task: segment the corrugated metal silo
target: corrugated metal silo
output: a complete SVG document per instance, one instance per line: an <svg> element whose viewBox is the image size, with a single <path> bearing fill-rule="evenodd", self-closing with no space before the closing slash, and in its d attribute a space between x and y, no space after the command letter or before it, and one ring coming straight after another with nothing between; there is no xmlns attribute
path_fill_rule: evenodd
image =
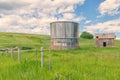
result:
<svg viewBox="0 0 120 80"><path fill-rule="evenodd" d="M58 22L54 22L50 23L50 27L51 39L51 49L57 50L61 50L72 49L80 47L79 46L79 40L78 42L79 34L79 24L74 22L66 21L56 21Z"/></svg>

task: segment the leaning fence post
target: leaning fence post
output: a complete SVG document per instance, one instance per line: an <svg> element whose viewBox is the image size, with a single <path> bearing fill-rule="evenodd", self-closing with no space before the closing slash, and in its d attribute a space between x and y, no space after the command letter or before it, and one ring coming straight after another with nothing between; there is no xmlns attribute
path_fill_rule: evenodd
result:
<svg viewBox="0 0 120 80"><path fill-rule="evenodd" d="M14 59L14 52L12 47L11 50L11 58Z"/></svg>
<svg viewBox="0 0 120 80"><path fill-rule="evenodd" d="M18 48L18 61L20 64L20 59L21 57L20 52L20 48Z"/></svg>
<svg viewBox="0 0 120 80"><path fill-rule="evenodd" d="M29 51L27 49L26 51L26 62L28 59L28 55Z"/></svg>
<svg viewBox="0 0 120 80"><path fill-rule="evenodd" d="M38 59L37 48L36 51L36 63L38 63Z"/></svg>
<svg viewBox="0 0 120 80"><path fill-rule="evenodd" d="M51 59L50 48L49 49L49 71L51 68Z"/></svg>
<svg viewBox="0 0 120 80"><path fill-rule="evenodd" d="M44 65L44 58L43 47L41 47L41 66L43 69Z"/></svg>
<svg viewBox="0 0 120 80"><path fill-rule="evenodd" d="M8 49L6 49L6 57L8 54Z"/></svg>

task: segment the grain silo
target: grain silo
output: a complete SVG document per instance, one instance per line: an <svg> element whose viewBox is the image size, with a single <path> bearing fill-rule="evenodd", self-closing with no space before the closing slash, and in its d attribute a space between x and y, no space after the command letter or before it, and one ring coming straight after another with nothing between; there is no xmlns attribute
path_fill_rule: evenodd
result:
<svg viewBox="0 0 120 80"><path fill-rule="evenodd" d="M78 42L79 34L79 24L75 22L65 21L56 21L58 22L54 22L50 23L50 27L51 39L51 49L58 50L64 50L78 48L79 46L79 40Z"/></svg>

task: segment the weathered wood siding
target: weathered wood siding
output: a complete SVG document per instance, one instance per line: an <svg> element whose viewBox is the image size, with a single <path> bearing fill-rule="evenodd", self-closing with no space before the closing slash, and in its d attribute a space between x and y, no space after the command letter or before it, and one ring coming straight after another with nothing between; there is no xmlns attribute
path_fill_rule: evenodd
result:
<svg viewBox="0 0 120 80"><path fill-rule="evenodd" d="M61 50L74 48L78 48L79 46L79 40L78 42L79 33L78 35L79 30L78 32L79 28L79 24L74 22L60 21L58 22L54 22L50 24L50 26L51 32L50 30L51 34L51 48L57 50Z"/></svg>
<svg viewBox="0 0 120 80"><path fill-rule="evenodd" d="M111 33L107 34L96 34L95 37L95 41L96 47L107 47L114 46L114 44L115 34ZM105 44L104 45L104 43L105 43Z"/></svg>

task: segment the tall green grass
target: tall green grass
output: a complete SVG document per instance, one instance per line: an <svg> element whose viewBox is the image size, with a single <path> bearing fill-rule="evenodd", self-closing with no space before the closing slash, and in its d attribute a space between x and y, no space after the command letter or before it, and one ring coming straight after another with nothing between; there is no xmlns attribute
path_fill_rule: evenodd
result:
<svg viewBox="0 0 120 80"><path fill-rule="evenodd" d="M0 80L119 80L120 78L120 45L120 41L116 41L116 43L115 47L97 48L94 47L94 40L90 40L82 39L79 40L80 44L80 48L78 49L57 51L53 50L49 51L45 51L44 54L45 63L44 68L41 68L40 65L41 65L40 58L40 47L43 46L44 46L45 49L48 49L50 40L50 37L48 36L41 35L23 34L3 33L1 33L0 36L3 36L1 37L0 38L0 48L5 47L18 46L22 47L29 48L28 50L22 50L21 55L21 63L18 63L17 59L17 55L15 55L15 60L11 59L10 55L7 56L4 54L0 56ZM50 57L50 61L51 65L49 68L49 55ZM38 55L36 60L36 48L37 50L37 55ZM16 54L18 53L16 52L15 52Z"/></svg>

